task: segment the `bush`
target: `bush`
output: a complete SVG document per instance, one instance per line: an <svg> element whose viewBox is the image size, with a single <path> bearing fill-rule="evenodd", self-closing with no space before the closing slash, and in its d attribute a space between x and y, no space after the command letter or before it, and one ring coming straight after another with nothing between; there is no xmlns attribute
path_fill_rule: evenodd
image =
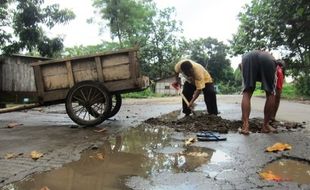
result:
<svg viewBox="0 0 310 190"><path fill-rule="evenodd" d="M225 83L221 82L221 83L218 84L220 85L216 85L214 86L218 86L217 93L220 94L239 94L241 92L242 88L242 86L241 85L237 85L232 82Z"/></svg>
<svg viewBox="0 0 310 190"><path fill-rule="evenodd" d="M307 76L302 76L298 78L296 85L296 88L299 94L304 95L310 97L310 76L309 76L305 75Z"/></svg>
<svg viewBox="0 0 310 190"><path fill-rule="evenodd" d="M165 95L163 95L157 94L152 91L151 88L148 88L142 91L137 92L133 92L122 94L122 98L142 98L157 97L161 97Z"/></svg>
<svg viewBox="0 0 310 190"><path fill-rule="evenodd" d="M309 99L310 97L310 96L305 96L300 94L298 90L293 83L285 83L283 87L281 97L287 99ZM253 94L255 96L265 96L265 91L260 89L261 83L257 84L256 89Z"/></svg>

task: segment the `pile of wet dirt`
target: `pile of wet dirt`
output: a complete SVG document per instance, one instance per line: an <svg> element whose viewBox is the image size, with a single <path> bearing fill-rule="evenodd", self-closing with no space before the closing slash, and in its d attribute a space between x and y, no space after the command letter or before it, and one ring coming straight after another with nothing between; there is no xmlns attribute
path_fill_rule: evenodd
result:
<svg viewBox="0 0 310 190"><path fill-rule="evenodd" d="M181 118L178 118L180 111L173 111L173 112L163 115L157 118L150 118L144 122L148 124L154 126L165 126L173 128L177 131L193 132L204 131L212 131L222 133L234 132L238 132L239 128L243 125L241 120L230 120L224 119L219 116L211 115L201 112L196 112L196 115L193 115ZM303 129L305 123L301 124L301 123L282 121L276 121L269 124L274 128L277 129L277 132L286 132L297 131ZM263 119L261 118L251 118L250 121L250 131L254 133L260 132L262 127Z"/></svg>

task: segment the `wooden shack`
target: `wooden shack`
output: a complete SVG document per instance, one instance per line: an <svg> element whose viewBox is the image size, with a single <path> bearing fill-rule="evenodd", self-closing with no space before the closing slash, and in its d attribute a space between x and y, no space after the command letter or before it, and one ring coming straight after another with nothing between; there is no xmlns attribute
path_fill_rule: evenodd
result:
<svg viewBox="0 0 310 190"><path fill-rule="evenodd" d="M154 81L156 82L155 85L155 93L169 95L176 95L178 94L177 90L174 89L171 85L175 80L175 76L171 76L164 78Z"/></svg>
<svg viewBox="0 0 310 190"><path fill-rule="evenodd" d="M16 102L21 100L25 98L30 98L36 95L36 87L34 78L34 74L33 67L29 64L36 62L49 60L51 59L40 57L29 56L21 55L14 54L12 55L0 56L0 102L6 101L12 102Z"/></svg>

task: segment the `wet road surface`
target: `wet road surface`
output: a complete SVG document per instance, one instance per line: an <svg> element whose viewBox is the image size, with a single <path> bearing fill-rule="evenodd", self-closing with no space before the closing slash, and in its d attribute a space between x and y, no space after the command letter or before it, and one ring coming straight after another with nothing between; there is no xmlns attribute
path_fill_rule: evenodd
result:
<svg viewBox="0 0 310 190"><path fill-rule="evenodd" d="M75 125L70 121L59 106L45 108L43 112L39 111L17 112L0 115L1 119L0 180L0 187L6 185L3 189L39 189L45 186L51 189L83 189L90 186L94 189L209 189L248 189L252 188L273 189L308 189L309 185L289 182L277 183L260 180L258 173L266 164L283 156L310 159L309 148L309 126L301 132L273 134L252 134L248 137L233 133L227 134L227 141L219 142L196 142L188 147L184 145L184 140L195 135L190 133L179 133L163 128L150 128L146 126L135 127L145 120L180 108L179 100L161 99L159 100L136 100L124 104L121 111L114 120L104 122L99 128L108 128L107 132L95 132L93 128L70 128ZM236 119L240 118L240 97L230 96L219 97L219 109L223 118ZM282 101L280 105L284 107L296 108L294 114L287 114L293 117L289 118L280 106L278 118L285 118L285 120L309 122L309 118L299 112L307 114L310 110L308 105ZM263 149L278 141L284 141L293 145L292 151L276 153L265 153ZM30 159L28 153L35 149L44 152L44 156L36 161ZM257 102L253 107L252 117L261 116L260 107L263 99L257 98ZM23 122L24 126L11 129L6 128L6 123L12 121ZM3 159L4 155L9 152L24 153L13 159ZM199 103L197 109L203 109L203 104ZM49 171L40 174L30 175L31 174L45 171ZM299 113L299 117L294 117L295 113ZM24 179L17 183L10 183Z"/></svg>

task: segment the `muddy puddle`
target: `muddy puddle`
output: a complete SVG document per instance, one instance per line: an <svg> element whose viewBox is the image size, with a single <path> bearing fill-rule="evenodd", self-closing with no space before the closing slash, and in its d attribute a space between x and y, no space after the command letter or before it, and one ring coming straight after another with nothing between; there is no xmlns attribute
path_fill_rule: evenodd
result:
<svg viewBox="0 0 310 190"><path fill-rule="evenodd" d="M281 181L296 182L300 184L310 184L310 164L309 162L293 159L283 158L285 159L280 159L272 162L268 164L263 168L262 172L266 173L271 174L274 179L274 181Z"/></svg>
<svg viewBox="0 0 310 190"><path fill-rule="evenodd" d="M179 110L162 116L157 118L151 118L145 121L147 123L154 126L167 126L176 130L177 131L188 131L192 132L205 131L211 131L223 133L234 132L238 132L238 130L242 125L242 120L231 120L223 119L221 116L209 115L202 111L196 111L196 115L191 115L188 117L183 117ZM277 132L283 132L298 131L305 128L306 123L302 123L281 121L276 121L269 124L274 128L277 129ZM263 119L261 118L250 118L250 131L254 133L260 132L262 127Z"/></svg>
<svg viewBox="0 0 310 190"><path fill-rule="evenodd" d="M83 152L79 161L73 162L65 165L61 168L39 174L36 174L20 182L6 186L2 190L39 190L46 186L51 190L81 190L90 189L94 190L111 189L130 189L124 185L130 177L137 176L144 178L148 178L163 172L178 173L192 172L204 164L213 163L229 162L231 160L229 156L223 152L202 147L190 146L185 146L186 137L181 133L176 133L173 129L165 127L154 128L143 125L126 131L122 134L112 137L104 137L102 141Z"/></svg>

